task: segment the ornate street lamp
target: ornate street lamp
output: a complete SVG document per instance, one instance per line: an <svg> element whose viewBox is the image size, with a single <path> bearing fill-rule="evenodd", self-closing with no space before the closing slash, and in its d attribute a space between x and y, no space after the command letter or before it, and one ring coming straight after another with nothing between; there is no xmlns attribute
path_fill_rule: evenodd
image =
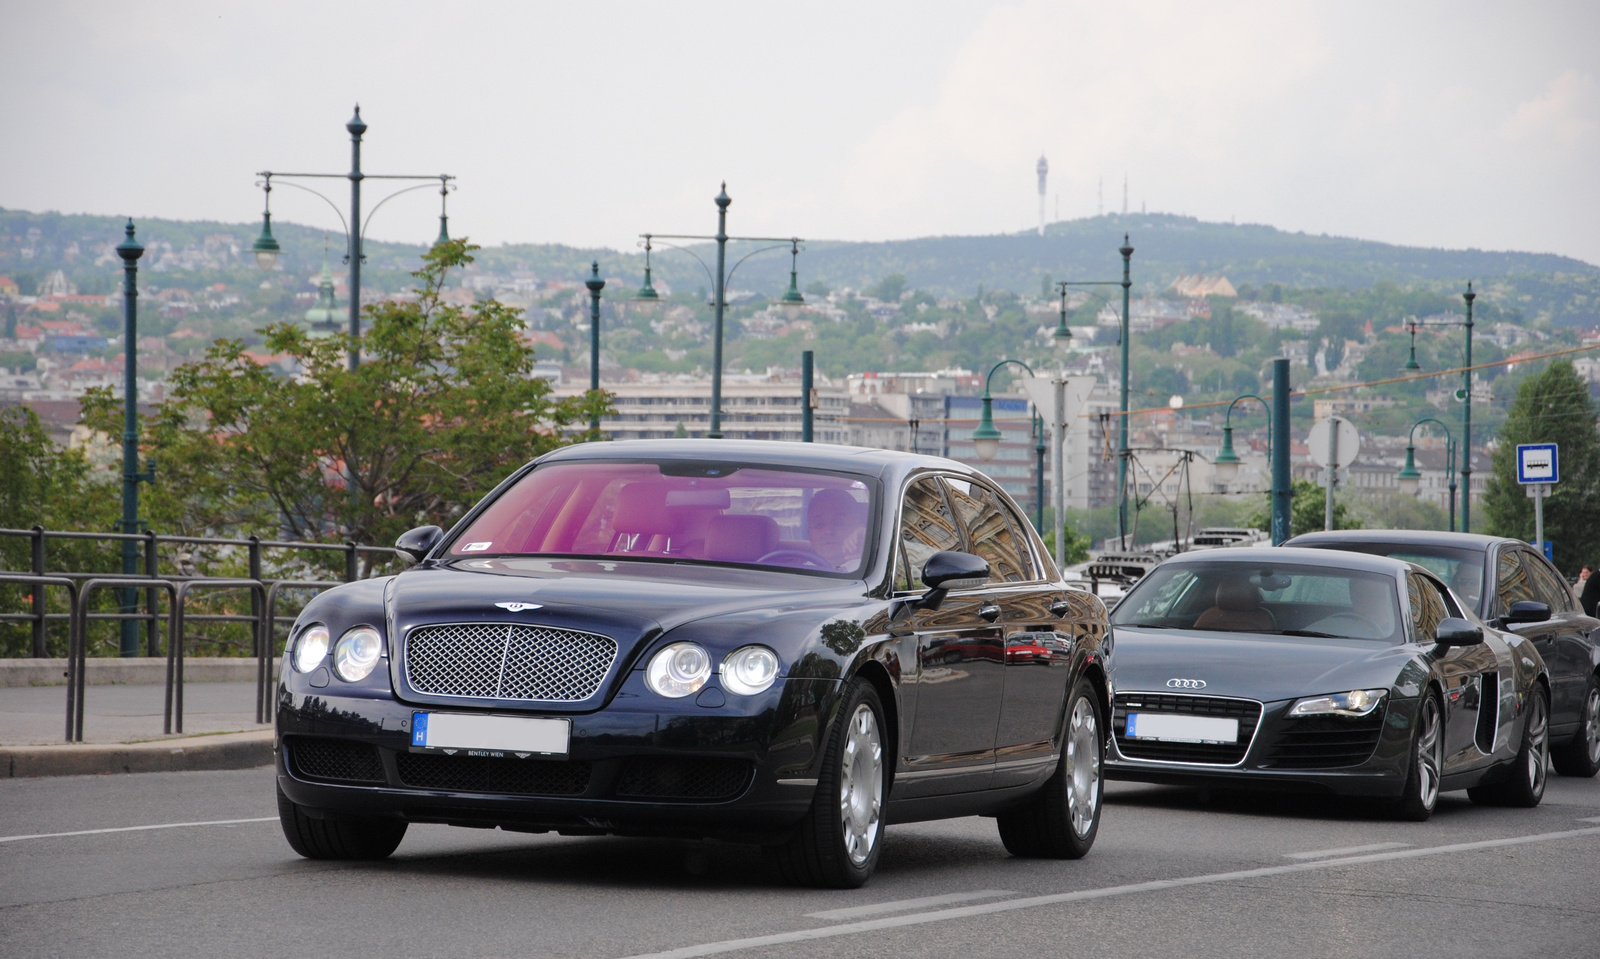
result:
<svg viewBox="0 0 1600 959"><path fill-rule="evenodd" d="M789 288L781 298L780 305L787 317L792 321L797 318L804 306L804 299L798 288L797 281L797 266L798 240L791 242L791 271Z"/></svg>
<svg viewBox="0 0 1600 959"><path fill-rule="evenodd" d="M1420 371L1422 368L1418 362L1416 356L1415 340L1418 324L1416 317L1408 317L1407 324L1410 336L1410 348L1408 360L1401 368L1408 373Z"/></svg>
<svg viewBox="0 0 1600 959"><path fill-rule="evenodd" d="M1456 444L1448 425L1435 417L1424 417L1415 422L1409 431L1405 464L1397 475L1400 491L1408 495L1416 495L1420 492L1421 474L1414 463L1414 433L1417 428L1425 424L1433 424L1444 430L1446 437L1446 460L1445 469L1449 492L1449 530L1455 532L1456 500L1457 484L1455 462Z"/></svg>
<svg viewBox="0 0 1600 959"><path fill-rule="evenodd" d="M154 482L155 460L150 459L147 472L139 472L138 465L137 373L137 263L145 248L135 239L135 228L130 217L125 228L125 240L114 249L124 263L124 400L122 532L127 538L121 542L122 573L125 577L138 574L138 543L131 537L141 532L138 514L139 482ZM138 656L138 620L129 618L121 620L119 654L124 657ZM122 612L127 615L137 612L137 589L120 590Z"/></svg>
<svg viewBox="0 0 1600 959"><path fill-rule="evenodd" d="M601 294L606 282L599 277L597 261L592 261L592 275L584 282L590 294L591 338L590 389L591 393L598 393L600 386L600 316ZM596 431L600 428L598 414L591 416L590 425L591 431Z"/></svg>
<svg viewBox="0 0 1600 959"><path fill-rule="evenodd" d="M1472 356L1473 306L1477 295L1470 280L1462 296L1465 303L1465 316L1463 320L1446 320L1429 322L1412 318L1407 322L1411 332L1412 346L1410 358L1403 368L1408 373L1422 370L1415 357L1415 335L1418 326L1462 326L1466 333L1463 384L1456 395L1463 403L1462 429L1464 434L1460 444L1461 499L1460 503L1461 531L1470 533L1471 458ZM1456 507L1452 493L1452 511Z"/></svg>
<svg viewBox="0 0 1600 959"><path fill-rule="evenodd" d="M1001 436L993 421L990 382L995 372L1005 365L1012 364L1020 366L1031 375L1036 375L1032 369L1023 361L1012 359L1002 359L991 368L986 376L979 425L972 434L976 455L985 462L993 460L998 453Z"/></svg>
<svg viewBox="0 0 1600 959"><path fill-rule="evenodd" d="M645 253L645 267L643 284L635 295L634 302L641 311L647 314L654 312L660 305L660 296L652 284L651 271L651 244L648 236L644 243Z"/></svg>
<svg viewBox="0 0 1600 959"><path fill-rule="evenodd" d="M1255 394L1242 394L1229 403L1223 430L1223 444L1221 450L1213 462L1214 477L1217 482L1226 485L1236 478L1241 462L1233 447L1231 416L1234 406L1240 401L1251 399L1261 403L1266 411L1268 419L1269 437L1271 430L1271 409L1267 401ZM1269 442L1269 462L1271 457Z"/></svg>
<svg viewBox="0 0 1600 959"><path fill-rule="evenodd" d="M1067 324L1068 306L1067 302L1069 282L1060 282L1056 284L1059 290L1060 302L1060 307L1058 325L1052 335L1055 345L1058 349L1071 346L1072 334Z"/></svg>

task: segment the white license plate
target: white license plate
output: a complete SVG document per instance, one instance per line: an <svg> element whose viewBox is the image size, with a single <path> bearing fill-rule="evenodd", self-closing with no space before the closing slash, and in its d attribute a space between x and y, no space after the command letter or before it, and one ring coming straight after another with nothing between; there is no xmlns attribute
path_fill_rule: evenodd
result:
<svg viewBox="0 0 1600 959"><path fill-rule="evenodd" d="M1239 728L1238 720L1162 713L1128 713L1125 738L1190 743L1219 744L1237 743Z"/></svg>
<svg viewBox="0 0 1600 959"><path fill-rule="evenodd" d="M514 755L525 758L532 754L566 756L569 750L570 720L563 719L415 712L412 718L412 747L458 750L467 755L499 756Z"/></svg>

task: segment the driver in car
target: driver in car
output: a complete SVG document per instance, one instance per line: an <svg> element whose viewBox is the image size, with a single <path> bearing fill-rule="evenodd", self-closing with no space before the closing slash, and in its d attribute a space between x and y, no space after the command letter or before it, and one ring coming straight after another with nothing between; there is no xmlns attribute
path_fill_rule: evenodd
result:
<svg viewBox="0 0 1600 959"><path fill-rule="evenodd" d="M858 567L865 536L865 509L849 493L841 489L827 488L815 492L807 506L806 529L811 550L830 564L837 571L853 570Z"/></svg>

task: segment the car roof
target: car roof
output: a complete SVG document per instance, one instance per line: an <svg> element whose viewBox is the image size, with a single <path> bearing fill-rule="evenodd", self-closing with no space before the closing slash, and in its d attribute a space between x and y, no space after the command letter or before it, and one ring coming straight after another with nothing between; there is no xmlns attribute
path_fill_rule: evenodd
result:
<svg viewBox="0 0 1600 959"><path fill-rule="evenodd" d="M933 469L973 476L984 475L965 464L941 457L890 450L823 444L773 441L722 439L647 439L574 444L549 453L539 459L539 463L586 460L636 461L642 459L735 462L756 466L813 468L874 475L903 474L919 469Z"/></svg>
<svg viewBox="0 0 1600 959"><path fill-rule="evenodd" d="M1461 548L1482 552L1499 543L1520 543L1519 540L1489 535L1428 530L1388 530L1353 530L1321 531L1302 534L1287 541L1284 546L1306 546L1343 543L1376 544L1389 544Z"/></svg>
<svg viewBox="0 0 1600 959"><path fill-rule="evenodd" d="M1198 562L1215 562L1281 565L1285 564L1376 572L1396 575L1414 568L1412 564L1382 556L1341 550L1285 547L1241 547L1201 550L1179 554L1166 560L1162 565Z"/></svg>

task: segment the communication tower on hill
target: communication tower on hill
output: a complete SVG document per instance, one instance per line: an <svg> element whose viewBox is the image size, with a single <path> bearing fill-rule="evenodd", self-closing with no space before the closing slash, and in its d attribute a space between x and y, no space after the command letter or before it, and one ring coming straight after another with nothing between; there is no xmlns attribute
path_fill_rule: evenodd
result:
<svg viewBox="0 0 1600 959"><path fill-rule="evenodd" d="M1042 237L1045 233L1046 201L1046 186L1048 170L1048 164L1045 156L1041 155L1036 168L1038 184L1039 204L1039 214L1038 233Z"/></svg>

